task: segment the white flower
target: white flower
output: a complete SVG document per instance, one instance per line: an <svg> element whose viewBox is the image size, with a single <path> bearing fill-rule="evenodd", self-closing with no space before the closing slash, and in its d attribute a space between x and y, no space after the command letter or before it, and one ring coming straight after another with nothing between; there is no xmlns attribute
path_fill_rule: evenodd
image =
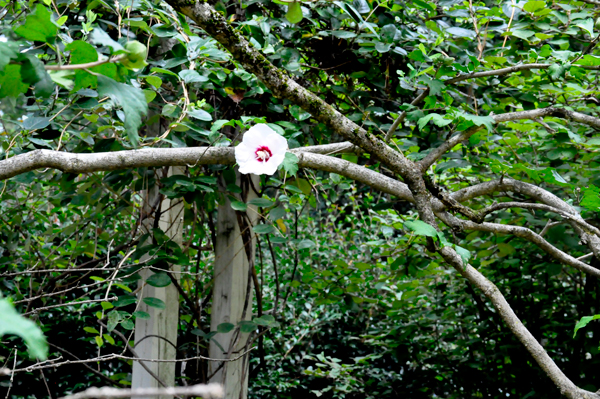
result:
<svg viewBox="0 0 600 399"><path fill-rule="evenodd" d="M254 174L258 175L265 174L270 175L274 174L278 167L283 161L288 147L287 140L265 124L257 124L251 128L244 134L242 142L235 147L235 157L239 167L239 172L243 174Z"/></svg>

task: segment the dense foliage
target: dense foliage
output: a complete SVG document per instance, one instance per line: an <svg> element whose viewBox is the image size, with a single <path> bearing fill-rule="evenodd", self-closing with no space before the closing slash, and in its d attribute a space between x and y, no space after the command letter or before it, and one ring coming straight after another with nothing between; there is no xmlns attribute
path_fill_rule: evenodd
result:
<svg viewBox="0 0 600 399"><path fill-rule="evenodd" d="M599 118L599 3L595 1L381 1L377 0L284 2L275 0L218 1L213 6L276 66L288 71L295 80L374 135L391 138L390 145L412 160L421 160L455 133L476 129L474 134L452 148L428 172L430 183L449 193L495 179L512 178L541 187L574 206L591 225L598 226L600 123L565 119L565 110ZM261 288L252 313L261 316L250 329L265 331L251 354L250 394L251 398L317 396L331 398L462 397L556 397L559 393L483 295L431 250L414 205L337 174L287 166L272 177L262 177L257 201L261 214L255 263ZM235 145L242 131L263 121L287 139L291 149L345 140L292 101L277 96L194 23L161 1L47 0L35 2L0 0L0 138L2 159L43 148L84 154L132 149ZM211 285L216 211L224 196L238 194L233 165L188 165L184 176L168 176L166 168L136 168L76 175L52 169L30 171L4 181L0 188L0 289L19 312L41 326L49 345L49 358L57 363L123 353L136 319L148 315L137 310L135 294L143 265L157 272L146 283L160 287L173 283L164 265L181 265L178 359L207 354L207 342L219 332L210 332ZM600 287L597 278L562 264L550 251L521 236L481 231L463 231L443 225L442 238L458 249L471 264L497 285L521 320L576 386L596 392L600 326L594 321L572 336L580 317L600 314ZM132 361L118 358L27 370L38 363L16 335L4 335L0 344L1 365L18 372L0 379L0 394L22 397L58 396L94 385L129 386ZM564 216L545 210L514 208L496 210L485 221L531 228L559 250L578 258L590 252ZM148 216L144 190L157 186L164 197L185 199L183 246L177 246L155 225L151 241L140 226ZM499 191L474 198L467 203L475 210L504 201L533 202L522 193ZM196 361L177 368L177 384L207 382L206 361ZM375 155L355 152L340 157L392 177L393 173ZM492 115L552 107L556 109L538 118L495 123ZM539 65L467 80L466 74L528 64ZM397 128L391 126L402 114L405 118ZM237 210L245 210L246 204L233 202ZM94 63L74 70L65 66Z"/></svg>

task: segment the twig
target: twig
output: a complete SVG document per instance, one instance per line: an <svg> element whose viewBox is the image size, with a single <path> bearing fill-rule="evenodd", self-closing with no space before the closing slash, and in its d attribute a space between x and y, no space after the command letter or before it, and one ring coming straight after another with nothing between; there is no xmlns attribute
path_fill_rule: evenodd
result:
<svg viewBox="0 0 600 399"><path fill-rule="evenodd" d="M37 308L33 310L23 314L23 316L25 316L31 314L38 313L41 311L43 311L55 308L78 305L93 303L109 301L114 301L118 299L117 297L112 297L112 298L92 300L81 301L77 302L72 302L61 304L53 305Z"/></svg>
<svg viewBox="0 0 600 399"><path fill-rule="evenodd" d="M60 71L61 70L73 70L86 69L105 64L106 63L113 63L118 62L124 59L127 55L120 55L120 56L109 58L105 60L96 61L87 63L80 64L62 65L45 65L44 68L46 70Z"/></svg>

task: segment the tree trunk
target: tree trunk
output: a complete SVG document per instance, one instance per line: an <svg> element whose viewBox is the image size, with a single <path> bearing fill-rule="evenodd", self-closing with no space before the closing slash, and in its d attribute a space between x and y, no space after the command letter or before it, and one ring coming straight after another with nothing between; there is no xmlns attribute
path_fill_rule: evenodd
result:
<svg viewBox="0 0 600 399"><path fill-rule="evenodd" d="M255 241L250 226L247 232L241 232L239 220L244 215L232 209L229 199L226 197L225 203L218 208L214 271L214 284L211 317L211 331L217 331L217 327L222 323L231 323L237 326L239 320L250 320L252 315L253 292L250 272L254 266ZM248 356L232 362L210 362L209 370L210 381L223 384L225 394L224 399L246 399L248 387ZM235 358L245 351L249 333L240 333L237 328L227 333L219 333L210 342L209 353L211 358ZM248 206L246 223L256 224L258 214L255 207ZM248 183L252 178L254 187L258 187L259 177L242 177L237 173L237 179L238 185L243 178ZM257 196L251 187L244 189L247 194L245 202ZM250 238L250 244L248 249L244 247L244 237ZM247 252L249 248L250 252L250 262ZM250 293L247 298L248 289Z"/></svg>
<svg viewBox="0 0 600 399"><path fill-rule="evenodd" d="M140 304L138 310L144 311L150 314L150 319L137 318L135 328L135 349L139 358L162 359L176 359L177 334L179 315L179 295L174 284L159 288L147 285L144 281L155 272L146 268L140 271L143 287L140 293ZM133 362L132 388L145 388L167 386L174 386L176 362L144 362L145 368L138 362ZM160 229L173 241L181 246L182 242L183 216L183 203L181 199L170 200L165 198L160 205L161 212L159 223ZM146 205L146 210L151 211L152 205L157 203L159 194L157 186L148 191ZM162 310L145 304L141 300L147 297L152 297L160 299L165 303L166 308ZM144 230L151 231L154 225L154 218L148 218L143 221ZM168 175L184 174L184 167L171 167ZM170 270L174 272L173 277L179 281L180 265L171 265ZM154 396L145 398L158 398L163 399L172 398L172 396ZM155 375L159 377L159 381L145 369L150 369Z"/></svg>

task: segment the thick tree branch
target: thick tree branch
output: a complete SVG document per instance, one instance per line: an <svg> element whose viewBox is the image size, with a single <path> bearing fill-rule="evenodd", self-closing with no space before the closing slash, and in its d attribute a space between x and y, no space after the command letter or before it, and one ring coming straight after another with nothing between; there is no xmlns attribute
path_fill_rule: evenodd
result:
<svg viewBox="0 0 600 399"><path fill-rule="evenodd" d="M79 393L63 397L62 399L77 399L100 398L119 398L142 397L152 397L183 396L200 396L206 399L219 399L224 396L223 387L219 384L212 383L207 385L201 384L191 386L181 387L153 388L122 389L106 387L101 388L91 387Z"/></svg>
<svg viewBox="0 0 600 399"><path fill-rule="evenodd" d="M197 164L221 163L234 164L233 148L214 148L199 147L195 148L165 149L150 149L90 154L73 154L44 150L32 151L41 154L30 157L36 162L31 162L29 153L16 156L5 161L0 161L0 177L11 176L36 168L46 168L51 167L73 173L82 173L96 171L122 169L126 163L127 167L187 165L198 159ZM338 158L307 152L313 147L307 147L295 151L299 158L299 166L339 174L410 202L416 202L407 185L362 166ZM528 229L509 225L498 225L487 223L480 224L455 218L444 213L445 205L437 199L432 199L433 208L438 216L448 225L460 225L462 229L514 234L531 241L563 263L596 276L597 270L555 248L541 237ZM510 179L502 179L502 181L489 182L465 189L450 195L454 200L462 202L475 197L503 190L521 193L546 204L552 209L560 211L571 220L577 219L576 225L580 225L579 216L572 207L549 192L533 185ZM25 159L26 168L15 161L20 158ZM318 147L316 151L321 151L324 147Z"/></svg>

